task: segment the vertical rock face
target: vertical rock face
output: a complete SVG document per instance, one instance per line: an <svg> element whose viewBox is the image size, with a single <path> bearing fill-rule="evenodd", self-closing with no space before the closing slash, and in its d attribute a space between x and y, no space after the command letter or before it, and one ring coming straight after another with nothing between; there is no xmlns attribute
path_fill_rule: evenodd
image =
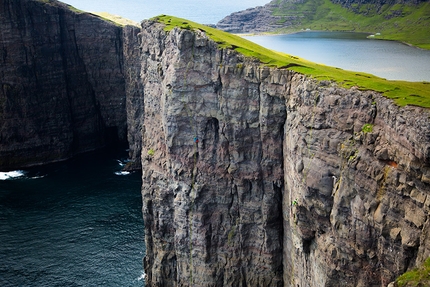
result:
<svg viewBox="0 0 430 287"><path fill-rule="evenodd" d="M141 169L141 158L142 136L142 127L144 111L143 104L143 91L141 77L141 60L140 43L142 40L139 35L140 31L140 28L132 26L126 26L123 31L124 39L124 71L125 81L126 103L127 131L127 138L130 150L129 155L131 160L127 166L128 169Z"/></svg>
<svg viewBox="0 0 430 287"><path fill-rule="evenodd" d="M149 286L385 286L397 276L429 256L429 205L430 110L412 107L399 108L377 93L343 89L329 82L318 82L287 70L266 68L229 50L221 50L202 33L176 29L166 33L161 24L144 21L142 35L142 58L141 79L145 96L142 128L143 206L147 251L145 266Z"/></svg>
<svg viewBox="0 0 430 287"><path fill-rule="evenodd" d="M125 85L123 73L122 32L121 28L85 13L77 13L70 10L65 5L55 1L44 2L25 0L3 0L0 5L0 41L1 45L0 70L0 168L11 168L50 162L68 158L74 154L95 149L101 147L114 138L126 140Z"/></svg>
<svg viewBox="0 0 430 287"><path fill-rule="evenodd" d="M216 44L208 39L205 34L176 29L167 34L159 24L147 22L143 25L142 41L142 78L145 95L142 150L144 218L147 254L144 264L150 286L282 286L282 222L281 201L283 189L282 152L283 127L286 115L284 101L279 95L284 94L288 74L270 75L269 70L250 65L235 52L217 49Z"/></svg>
<svg viewBox="0 0 430 287"><path fill-rule="evenodd" d="M284 217L285 283L302 286L385 286L397 276L429 256L429 203L427 199L430 189L428 177L430 138L429 111L418 108L400 108L374 93L340 89L310 83L299 75L293 79L287 106L287 118L285 127L284 156L285 187L284 202Z"/></svg>

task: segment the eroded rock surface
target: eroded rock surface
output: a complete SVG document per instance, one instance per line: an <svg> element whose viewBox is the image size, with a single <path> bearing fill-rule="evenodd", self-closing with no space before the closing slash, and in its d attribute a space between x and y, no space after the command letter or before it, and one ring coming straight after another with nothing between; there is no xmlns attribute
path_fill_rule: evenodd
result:
<svg viewBox="0 0 430 287"><path fill-rule="evenodd" d="M302 286L385 286L405 270L423 262L429 256L428 225L429 203L427 199L430 189L427 178L429 163L430 131L428 110L413 107L401 108L375 93L321 86L308 81L300 75L293 79L290 95L287 101L287 118L285 128L284 155L285 189L283 210L285 227L284 244L285 250L290 256L285 256L285 282Z"/></svg>

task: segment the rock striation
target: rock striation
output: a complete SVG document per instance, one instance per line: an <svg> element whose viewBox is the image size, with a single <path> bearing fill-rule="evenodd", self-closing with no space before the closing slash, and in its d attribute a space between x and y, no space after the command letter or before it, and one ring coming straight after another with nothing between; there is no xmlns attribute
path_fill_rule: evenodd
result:
<svg viewBox="0 0 430 287"><path fill-rule="evenodd" d="M429 255L428 229L430 204L427 200L430 189L428 177L430 149L429 111L414 107L400 108L376 93L342 89L310 82L301 75L293 79L287 106L287 117L285 125L284 155L285 193L283 198L284 226L284 241L285 259L284 282L304 286L385 286L406 270L424 261Z"/></svg>
<svg viewBox="0 0 430 287"><path fill-rule="evenodd" d="M291 26L296 22L299 17L295 15L289 15L287 20L285 16L280 16L274 15L274 11L279 8L279 1L272 1L265 5L247 9L242 11L235 12L225 17L216 24L216 28L232 33L261 33L273 31Z"/></svg>
<svg viewBox="0 0 430 287"><path fill-rule="evenodd" d="M386 286L401 273L422 263L430 254L430 110L417 107L399 107L376 92L340 88L336 83L316 80L286 69L269 68L232 50L219 48L204 32L176 28L166 32L164 25L154 21L143 21L141 28L129 26L121 28L92 15L73 11L57 1L4 0L0 7L1 42L0 91L0 169L13 168L61 160L82 152L98 148L115 140L128 140L132 159L131 168L142 168L142 190L146 251L144 262L147 286L304 286L314 287Z"/></svg>
<svg viewBox="0 0 430 287"><path fill-rule="evenodd" d="M0 169L7 169L51 162L69 158L75 154L97 149L113 141L126 141L127 132L122 28L111 24L95 16L77 11L73 11L66 5L56 1L9 0L3 0L0 5L0 41L1 45L0 70Z"/></svg>

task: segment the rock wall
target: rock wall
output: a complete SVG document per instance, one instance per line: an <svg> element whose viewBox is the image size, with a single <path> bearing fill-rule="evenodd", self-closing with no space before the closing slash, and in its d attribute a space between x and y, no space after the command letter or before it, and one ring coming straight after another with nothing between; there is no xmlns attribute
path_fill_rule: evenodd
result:
<svg viewBox="0 0 430 287"><path fill-rule="evenodd" d="M75 154L96 149L116 140L126 141L125 82L123 72L123 29L90 14L73 11L66 5L56 1L4 0L0 3L0 43L1 47L0 70L0 169L7 169L51 162L69 158Z"/></svg>
<svg viewBox="0 0 430 287"><path fill-rule="evenodd" d="M377 93L343 89L330 82L319 82L287 70L263 67L233 51L220 49L203 33L176 29L166 33L160 23L144 22L141 37L142 59L141 78L144 94L144 115L142 125L143 208L147 253L145 259L148 286L385 286L406 270L420 263L429 256L430 137L430 110L413 107L400 108Z"/></svg>
<svg viewBox="0 0 430 287"><path fill-rule="evenodd" d="M283 199L284 225L284 248L286 256L284 278L288 286L385 286L408 269L423 262L429 255L429 202L430 183L429 179L430 131L429 110L414 107L400 108L376 93L341 89L311 82L297 74L292 82L291 90L287 102L287 118L285 126L284 156L285 192Z"/></svg>
<svg viewBox="0 0 430 287"><path fill-rule="evenodd" d="M282 194L283 190L282 151L282 142L285 111L284 99L278 96L285 87L272 85L268 78L262 85L261 80L267 77L268 70L262 70L246 65L245 60L234 52L226 50L218 50L215 43L209 40L205 34L175 29L167 34L159 23L147 22L143 24L142 41L142 78L145 96L144 108L142 162L143 172L143 211L147 252L144 263L149 286L282 286Z"/></svg>

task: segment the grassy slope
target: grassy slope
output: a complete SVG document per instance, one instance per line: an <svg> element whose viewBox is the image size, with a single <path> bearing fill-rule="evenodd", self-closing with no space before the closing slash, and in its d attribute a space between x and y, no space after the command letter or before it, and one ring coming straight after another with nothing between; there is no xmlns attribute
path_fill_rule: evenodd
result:
<svg viewBox="0 0 430 287"><path fill-rule="evenodd" d="M355 86L363 90L372 90L383 93L387 97L393 99L399 106L410 105L415 105L430 108L430 83L424 82L389 81L369 74L353 72L318 64L296 57L267 49L235 35L183 19L164 15L153 18L155 20L165 24L167 32L176 27L180 27L186 29L198 29L203 31L223 48L233 48L237 51L247 56L258 58L264 65L283 68L287 68L313 77L320 80L326 80L335 81L347 88Z"/></svg>
<svg viewBox="0 0 430 287"><path fill-rule="evenodd" d="M280 18L279 22L290 21L295 17L293 21L293 26L287 29L282 29L275 32L291 32L308 28L316 30L331 30L381 33L376 38L402 41L426 49L430 49L430 2L425 2L418 5L406 4L384 5L379 9L373 4L365 4L352 6L350 10L341 6L334 4L329 0L306 0L302 3L291 3L277 0L280 6L272 13Z"/></svg>
<svg viewBox="0 0 430 287"><path fill-rule="evenodd" d="M111 14L107 12L92 12L92 14L96 15L106 20L111 21L121 26L129 25L134 26L140 26L139 23L133 21L122 17L120 16Z"/></svg>

